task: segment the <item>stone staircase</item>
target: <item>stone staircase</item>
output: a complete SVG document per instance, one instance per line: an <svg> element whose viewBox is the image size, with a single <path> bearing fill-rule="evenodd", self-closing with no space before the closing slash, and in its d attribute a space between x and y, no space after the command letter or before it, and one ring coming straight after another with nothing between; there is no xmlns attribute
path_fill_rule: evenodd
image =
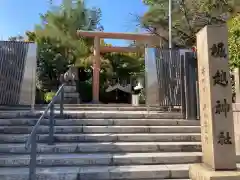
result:
<svg viewBox="0 0 240 180"><path fill-rule="evenodd" d="M185 180L189 178L188 171L189 164L201 162L200 129L199 120L182 120L180 113L164 113L157 109L152 110L148 113L143 107L136 108L123 106L114 107L107 106L69 106L65 112L66 116L63 120L56 116L55 137L56 145L47 145L49 119L44 119L38 131L38 135L37 180L98 180L139 179L150 180L152 179ZM25 149L25 143L34 125L42 112L37 112L30 114L23 109L20 112L10 111L0 112L0 180L28 180L28 175L29 153ZM83 108L88 107L88 111Z"/></svg>

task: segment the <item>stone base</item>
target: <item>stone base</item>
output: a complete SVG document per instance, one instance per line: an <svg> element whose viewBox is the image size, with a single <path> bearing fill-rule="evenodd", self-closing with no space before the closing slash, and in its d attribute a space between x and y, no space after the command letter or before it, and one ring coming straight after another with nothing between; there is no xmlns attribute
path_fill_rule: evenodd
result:
<svg viewBox="0 0 240 180"><path fill-rule="evenodd" d="M89 104L104 104L99 101L93 100L92 100Z"/></svg>
<svg viewBox="0 0 240 180"><path fill-rule="evenodd" d="M76 98L72 97L64 97L64 104L80 104L80 99L75 97Z"/></svg>
<svg viewBox="0 0 240 180"><path fill-rule="evenodd" d="M189 175L191 180L240 180L240 170L232 171L215 171L203 164L193 164L192 166L191 164L189 171Z"/></svg>

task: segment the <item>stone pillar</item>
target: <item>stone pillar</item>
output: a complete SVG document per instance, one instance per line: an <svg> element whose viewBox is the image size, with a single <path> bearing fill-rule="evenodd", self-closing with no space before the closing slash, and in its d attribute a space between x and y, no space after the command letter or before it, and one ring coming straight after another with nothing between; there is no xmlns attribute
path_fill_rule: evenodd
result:
<svg viewBox="0 0 240 180"><path fill-rule="evenodd" d="M93 101L94 103L98 103L99 101L99 85L100 77L99 79L100 73L100 39L99 37L95 37L94 40L94 53L93 70L93 83L92 81L93 85Z"/></svg>
<svg viewBox="0 0 240 180"><path fill-rule="evenodd" d="M29 43L28 46L28 51L25 58L25 65L23 77L21 83L21 87L19 100L19 104L22 105L31 105L31 109L34 110L35 103L36 87L36 78L37 60L37 45L34 43Z"/></svg>
<svg viewBox="0 0 240 180"><path fill-rule="evenodd" d="M145 48L145 78L146 104L148 106L159 106L160 104L160 94L162 95L161 98L163 98L162 96L166 94L163 92L161 92L161 90L159 87L158 79L157 74L157 68L156 61L155 48Z"/></svg>
<svg viewBox="0 0 240 180"><path fill-rule="evenodd" d="M239 68L235 68L234 71L234 75L235 85L236 99L236 103L240 103L240 72Z"/></svg>
<svg viewBox="0 0 240 180"><path fill-rule="evenodd" d="M238 157L240 154L240 104L238 103L234 103L233 105L233 109L234 125L235 139L236 153Z"/></svg>
<svg viewBox="0 0 240 180"><path fill-rule="evenodd" d="M231 86L230 71L228 65L227 28L225 25L218 25L214 26L207 26L200 31L197 35L198 72L199 80L199 89L200 111L202 143L202 149L203 153L202 164L195 164L190 166L190 178L193 180L219 180L240 179L240 173L236 169L236 154L235 147L233 118L232 105L232 97Z"/></svg>
<svg viewBox="0 0 240 180"><path fill-rule="evenodd" d="M235 136L236 150L236 154L239 155L240 153L240 70L239 68L235 68L233 73L234 73L235 86L236 100L236 101L233 105L233 110L234 122Z"/></svg>

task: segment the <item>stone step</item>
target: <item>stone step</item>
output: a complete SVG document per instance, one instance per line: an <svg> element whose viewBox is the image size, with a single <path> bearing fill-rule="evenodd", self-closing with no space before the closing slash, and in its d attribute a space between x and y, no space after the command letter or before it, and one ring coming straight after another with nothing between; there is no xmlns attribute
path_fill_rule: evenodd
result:
<svg viewBox="0 0 240 180"><path fill-rule="evenodd" d="M79 98L79 93L75 92L68 92L64 93L64 98Z"/></svg>
<svg viewBox="0 0 240 180"><path fill-rule="evenodd" d="M130 119L143 119L141 118L150 119L182 119L183 117L182 113L176 112L165 112L149 111L151 112L143 111L138 111L136 114L136 111L75 111L65 110L64 113L64 118L78 118L85 119L83 118L92 119L96 119L100 118L104 119L108 118L113 119L111 118L118 119L125 119L123 118ZM32 118L39 118L42 114L45 111L36 111L32 112L28 111L0 111L0 118L22 118L20 117L27 118L25 117ZM55 114L56 117L60 117L60 111L56 109ZM45 116L49 116L49 113L48 115Z"/></svg>
<svg viewBox="0 0 240 180"><path fill-rule="evenodd" d="M91 125L95 126L102 125L110 125L129 126L148 126L146 125L155 126L200 126L200 121L198 120L192 120L172 119L101 119L97 118L99 119L56 119L55 121L55 125L60 126L72 126ZM14 125L16 126L21 125L35 125L38 119L37 118L33 119L23 118L25 119L0 119L0 126L4 126L5 125L9 126ZM42 125L46 125L49 124L49 120L44 118L41 122Z"/></svg>
<svg viewBox="0 0 240 180"><path fill-rule="evenodd" d="M149 126L55 126L54 129L55 129L55 133L200 133L200 126ZM0 129L0 133L9 134L26 134L31 132L33 127L34 126L1 126ZM38 133L48 133L49 131L49 127L47 126L39 126L37 130Z"/></svg>
<svg viewBox="0 0 240 180"><path fill-rule="evenodd" d="M125 118L130 119L128 118L137 119L145 118L154 119L160 118L173 119L179 119L183 118L182 114L177 112L167 112L149 111L151 112L143 111L137 111L139 112L133 111L91 111L66 111L68 110L64 111L65 114L70 117L83 118L106 118L110 118L123 119ZM60 112L56 110L55 112L58 113ZM44 111L39 111L42 112Z"/></svg>
<svg viewBox="0 0 240 180"><path fill-rule="evenodd" d="M66 110L70 110L91 111L100 111L98 110L105 111L166 111L167 109L168 108L160 107L145 107L133 106L129 106L123 107L125 106L120 107L106 106L100 107L82 106L70 106L64 105L64 109ZM0 107L0 110L6 110L10 111L19 110L29 110L31 109L30 105L29 107ZM46 110L44 109L48 106L44 106L40 107L35 107L35 110ZM60 106L59 105L55 105L55 109L59 110L60 108ZM174 108L176 109L172 109L172 111L180 111L180 108Z"/></svg>
<svg viewBox="0 0 240 180"><path fill-rule="evenodd" d="M85 180L107 180L130 179L185 179L189 178L189 173L188 169L190 164L181 164L175 165L171 164L169 165L147 165L125 166L106 166L78 167L72 166L74 167L57 167L41 168L37 168L37 176L38 174L37 180L43 179L46 180L74 180L78 179ZM28 179L28 168L0 168L0 180L24 180Z"/></svg>
<svg viewBox="0 0 240 180"><path fill-rule="evenodd" d="M146 142L150 141L161 142L180 142L182 141L187 142L200 141L201 139L201 134L199 133L165 133L163 134L159 133L145 134L147 133L127 134L112 134L102 133L100 134L55 134L55 142L114 142L118 141L123 142ZM0 137L0 143L22 143L26 142L28 137L29 137L29 134L1 134ZM48 142L48 134L41 134L43 135L38 135L38 142Z"/></svg>
<svg viewBox="0 0 240 180"><path fill-rule="evenodd" d="M89 165L87 166L102 165L145 165L150 164L148 165L157 164L173 164L196 163L201 163L201 157L202 153L198 152L185 153L181 152L182 153L176 152L178 153L137 153L115 154L99 154L101 153L93 154L61 154L56 155L52 154L40 155L37 158L37 165L42 167L51 166L84 166ZM0 167L21 167L28 166L30 157L29 155L0 155Z"/></svg>
<svg viewBox="0 0 240 180"><path fill-rule="evenodd" d="M54 145L42 144L38 144L37 152L40 153L93 153L108 152L106 153L121 152L201 152L201 142L100 142L96 143L57 143ZM25 148L25 144L0 144L0 153L10 154L24 154L28 153Z"/></svg>
<svg viewBox="0 0 240 180"><path fill-rule="evenodd" d="M164 108L164 106L152 105L146 106L148 105L143 104L139 104L139 106L133 106L130 104L122 104L118 103L116 104L112 103L108 104L91 104L87 103L89 104L64 104L64 107L75 108L109 108ZM4 105L0 105L0 109L27 109L31 108L31 105L10 105L12 106ZM47 104L35 104L35 107L36 109L41 108L46 108L47 106ZM54 105L57 107L61 106L57 103ZM181 108L181 106L174 106L174 108Z"/></svg>

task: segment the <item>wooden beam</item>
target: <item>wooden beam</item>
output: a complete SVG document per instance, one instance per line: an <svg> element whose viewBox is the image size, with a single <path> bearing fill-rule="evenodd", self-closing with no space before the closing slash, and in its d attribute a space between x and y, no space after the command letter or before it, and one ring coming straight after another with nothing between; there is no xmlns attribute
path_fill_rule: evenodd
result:
<svg viewBox="0 0 240 180"><path fill-rule="evenodd" d="M116 39L133 40L146 40L155 38L159 38L159 37L153 34L147 33L139 34L141 33L114 33L110 32L92 31L86 31L78 30L77 32L78 36L87 37L91 37L93 38L97 36L97 37L105 39Z"/></svg>
<svg viewBox="0 0 240 180"><path fill-rule="evenodd" d="M111 52L123 52L121 53L135 52L139 51L139 48L131 47L115 47L101 46L100 48L100 52L104 53Z"/></svg>

